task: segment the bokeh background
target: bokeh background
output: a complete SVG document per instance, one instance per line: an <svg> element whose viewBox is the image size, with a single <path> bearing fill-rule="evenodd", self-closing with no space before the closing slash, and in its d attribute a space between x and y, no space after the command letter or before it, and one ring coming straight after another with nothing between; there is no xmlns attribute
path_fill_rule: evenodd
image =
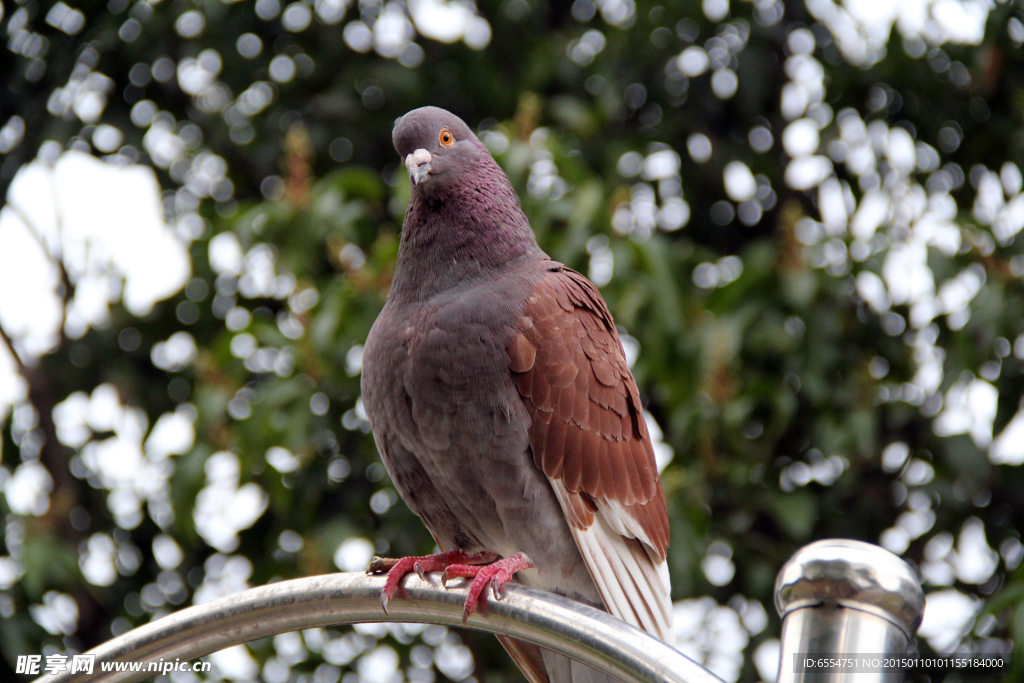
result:
<svg viewBox="0 0 1024 683"><path fill-rule="evenodd" d="M394 118L425 103L447 107L469 122L509 174L540 241L553 257L590 275L614 313L655 434L672 524L671 568L679 647L729 681L774 681L780 623L772 606L773 577L793 551L816 538L845 537L879 543L918 567L928 593L922 652L1024 648L1024 410L1024 180L1024 5L1018 0L480 0L115 0L86 2L0 0L0 511L0 679L13 680L16 655L78 652L174 610L279 579L363 568L371 556L428 553L434 543L396 495L378 459L358 393L362 343L388 292L409 189L389 136ZM289 634L218 653L209 680L256 680L272 683L497 683L521 679L493 638L441 628L380 625ZM175 674L161 683L199 683L196 674Z"/></svg>

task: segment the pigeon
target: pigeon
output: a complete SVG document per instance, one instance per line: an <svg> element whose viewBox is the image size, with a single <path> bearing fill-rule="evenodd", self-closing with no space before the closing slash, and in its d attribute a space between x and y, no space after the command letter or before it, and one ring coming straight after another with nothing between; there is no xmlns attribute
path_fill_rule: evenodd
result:
<svg viewBox="0 0 1024 683"><path fill-rule="evenodd" d="M672 609L666 558L669 530L665 500L640 397L610 312L596 287L581 274L551 259L538 245L509 179L463 120L437 107L422 107L397 119L392 142L407 168L412 187L390 293L364 345L361 387L364 404L381 459L402 499L427 527L441 552L430 556L374 560L371 570L389 570L381 600L385 610L405 573L443 571L442 582L461 577L472 578L464 612L464 623L490 586L496 599L508 580L556 593L606 611L666 641L672 637ZM607 676L565 657L507 637L500 640L531 682L608 681Z"/></svg>

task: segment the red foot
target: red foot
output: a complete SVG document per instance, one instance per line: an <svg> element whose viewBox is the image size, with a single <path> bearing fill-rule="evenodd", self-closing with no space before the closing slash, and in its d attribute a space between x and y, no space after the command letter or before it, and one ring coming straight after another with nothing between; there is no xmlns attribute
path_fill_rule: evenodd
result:
<svg viewBox="0 0 1024 683"><path fill-rule="evenodd" d="M475 608L489 581L495 600L501 600L501 589L513 576L516 572L535 567L525 553L520 552L507 558L502 559L485 566L471 566L464 564L453 564L447 567L442 575L442 585L446 584L449 579L461 577L475 577L469 588L462 619L464 626Z"/></svg>
<svg viewBox="0 0 1024 683"><path fill-rule="evenodd" d="M452 566L464 567L473 564L485 564L494 561L498 556L495 552L483 551L469 555L460 550L456 550L427 556L398 558L385 558L375 557L368 566L367 573L387 572L387 577L381 596L382 607L386 614L388 602L394 597L401 579L411 571L415 571L421 579L425 579L425 572L444 570Z"/></svg>

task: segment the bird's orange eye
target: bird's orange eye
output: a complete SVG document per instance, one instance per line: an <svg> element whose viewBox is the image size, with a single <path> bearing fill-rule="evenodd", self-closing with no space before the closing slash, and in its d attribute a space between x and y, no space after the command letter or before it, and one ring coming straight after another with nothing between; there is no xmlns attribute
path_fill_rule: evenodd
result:
<svg viewBox="0 0 1024 683"><path fill-rule="evenodd" d="M454 144L455 140L453 133L447 128L443 128L439 134L439 141L442 146L449 147Z"/></svg>

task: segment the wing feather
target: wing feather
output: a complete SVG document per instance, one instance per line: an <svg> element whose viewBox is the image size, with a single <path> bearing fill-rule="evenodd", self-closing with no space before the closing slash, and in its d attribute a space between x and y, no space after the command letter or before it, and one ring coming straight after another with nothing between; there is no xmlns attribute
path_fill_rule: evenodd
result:
<svg viewBox="0 0 1024 683"><path fill-rule="evenodd" d="M597 290L581 274L554 263L529 296L521 329L509 346L510 367L532 422L529 438L537 466L545 472L565 514L577 544L607 609L613 614L664 639L670 639L672 610L665 557L669 538L667 511L638 392L611 317Z"/></svg>
<svg viewBox="0 0 1024 683"><path fill-rule="evenodd" d="M641 540L624 536L608 524L609 511L598 502L597 509L593 514L593 523L584 528L578 522L570 525L577 544L606 606L612 614L668 642L672 643L672 608L667 563L652 558L648 548ZM559 480L550 480L564 511L572 510L571 494Z"/></svg>

